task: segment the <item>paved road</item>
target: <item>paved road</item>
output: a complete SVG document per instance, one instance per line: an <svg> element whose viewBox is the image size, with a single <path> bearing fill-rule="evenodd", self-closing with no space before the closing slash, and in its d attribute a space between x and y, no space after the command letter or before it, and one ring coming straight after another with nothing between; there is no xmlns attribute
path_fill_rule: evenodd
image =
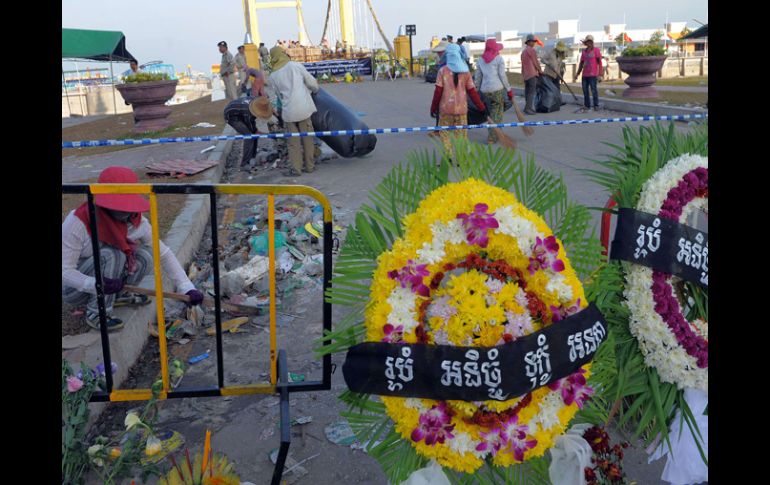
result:
<svg viewBox="0 0 770 485"><path fill-rule="evenodd" d="M205 429L213 429L213 447L235 460L242 477L256 483L265 483L272 468L266 454L278 445L276 398L241 397L233 399L196 399L165 403L161 416L162 423L183 433L192 449L200 448ZM360 159L337 159L319 165L315 173L294 178L283 177L278 170L265 171L254 177L242 171L232 174L229 182L300 184L316 187L329 197L340 225L346 226L371 190L392 167L402 162L410 151L434 148L435 139L424 133L379 135L375 152ZM324 436L324 427L338 419L343 407L335 397L346 388L340 370L344 356L334 356L337 367L331 392L292 395L292 418L309 415L314 418L294 440L290 455L298 461L321 454L302 465L310 473L296 483L386 484L386 480L377 463L362 451L332 444ZM577 172L592 165L590 161L612 151L602 143L619 141L623 124L614 124L538 127L531 138L524 137L520 129L505 130L518 140L522 152L535 158L537 164L564 176L572 199L590 206L603 205L608 195ZM428 112L433 86L420 80L399 80L374 83L323 85L325 89L362 116L370 128L432 125ZM278 348L289 348L289 370L307 374L309 379L317 376L318 368L312 365L312 341L319 336L314 310L321 298L320 289L311 287L294 293L294 297L283 302L286 315L279 317ZM267 333L253 328L246 334L227 335L225 357L228 381L241 383L259 381L260 372L266 371ZM625 461L628 476L640 485L657 484L663 467L662 460L648 467L643 450L630 448ZM73 158L68 162L81 167L68 169L68 177L75 178L84 165L100 163L147 159L152 146L81 159ZM213 358L191 367L183 386L211 382L214 378ZM534 116L529 119L572 119L574 107L567 105L565 111ZM211 348L211 342L202 336L195 339L191 352L199 353ZM254 201L250 199L237 203L235 221L248 214L247 209ZM475 130L470 133L470 140L485 142L486 130ZM618 116L622 113L594 112L579 117ZM182 150L201 150L195 144L173 145ZM334 317L337 322L344 311L334 308ZM232 158L239 157L240 147L236 146ZM505 121L514 121L510 112Z"/></svg>
<svg viewBox="0 0 770 485"><path fill-rule="evenodd" d="M708 86L669 86L654 84L655 90L662 91L680 92L703 93L708 93ZM611 84L606 82L602 82L597 85L601 88L626 90L629 86L624 83L620 84ZM581 90L583 85L579 83L569 83L571 88Z"/></svg>

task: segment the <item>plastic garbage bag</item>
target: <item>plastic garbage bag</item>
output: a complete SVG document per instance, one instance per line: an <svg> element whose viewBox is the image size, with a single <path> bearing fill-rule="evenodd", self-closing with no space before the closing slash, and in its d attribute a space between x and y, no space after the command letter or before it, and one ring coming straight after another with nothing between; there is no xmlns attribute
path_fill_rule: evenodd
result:
<svg viewBox="0 0 770 485"><path fill-rule="evenodd" d="M487 121L485 113L480 112L471 99L467 96L468 110L468 124L479 124L486 123ZM512 106L512 102L505 93L504 98L503 112L509 110ZM479 92L481 99L485 106L489 106L489 98L485 93Z"/></svg>
<svg viewBox="0 0 770 485"><path fill-rule="evenodd" d="M434 460L431 461L428 466L415 471L403 482L399 485L451 485L451 483L443 471L442 467Z"/></svg>
<svg viewBox="0 0 770 485"><path fill-rule="evenodd" d="M552 81L550 77L544 75L538 77L535 97L534 102L536 111L540 113L547 113L561 110L560 109L561 104L561 94L558 85Z"/></svg>
<svg viewBox="0 0 770 485"><path fill-rule="evenodd" d="M252 248L256 254L264 256L268 254L268 235L266 232L259 235L251 237L249 240ZM274 231L275 237L275 246L276 250L284 246L286 242L286 234L280 231L276 230Z"/></svg>
<svg viewBox="0 0 770 485"><path fill-rule="evenodd" d="M369 129L367 125L352 111L323 89L319 89L318 93L312 95L317 109L310 119L315 131L356 130ZM324 136L318 137L323 141L339 155L346 158L359 157L363 156L374 150L377 141L376 135L352 135Z"/></svg>
<svg viewBox="0 0 770 485"><path fill-rule="evenodd" d="M661 479L673 485L688 485L701 483L708 480L708 466L703 461L692 433L688 425L683 421L681 410L677 410L676 414L670 428L669 435L671 442L671 449L663 442L649 458L649 463L667 455L667 462L664 468ZM708 405L708 393L697 389L687 388L684 392L684 397L694 417L698 428L703 439L701 443L705 457L708 458L708 416L703 414Z"/></svg>
<svg viewBox="0 0 770 485"><path fill-rule="evenodd" d="M549 467L549 476L553 485L586 485L584 468L590 466L593 453L589 443L582 437L585 432L592 425L583 423L575 425L566 433L556 439L556 443L550 450L552 461Z"/></svg>

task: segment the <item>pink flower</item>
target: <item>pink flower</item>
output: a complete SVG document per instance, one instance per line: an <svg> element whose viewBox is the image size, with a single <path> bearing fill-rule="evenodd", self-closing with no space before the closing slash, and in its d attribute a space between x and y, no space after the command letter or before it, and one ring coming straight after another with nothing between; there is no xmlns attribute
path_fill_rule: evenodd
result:
<svg viewBox="0 0 770 485"><path fill-rule="evenodd" d="M531 333L535 330L532 325L531 317L527 314L517 314L510 311L505 311L507 322L504 328L506 333L512 335L512 341Z"/></svg>
<svg viewBox="0 0 770 485"><path fill-rule="evenodd" d="M482 432L479 433L483 440L477 445L476 450L479 451L490 451L493 456L495 456L499 450L505 446L506 442L501 433L501 428L495 428L486 433Z"/></svg>
<svg viewBox="0 0 770 485"><path fill-rule="evenodd" d="M584 403L594 392L592 388L586 384L586 379L584 375L585 371L582 367L579 371L567 377L548 384L548 387L552 390L561 390L561 394L565 405L569 405L575 402L581 410Z"/></svg>
<svg viewBox="0 0 770 485"><path fill-rule="evenodd" d="M412 292L424 297L429 296L430 290L423 282L423 278L431 274L426 268L427 264L415 265L413 260L407 260L407 265L399 270L393 270L388 273L389 278L398 281L403 289L409 287Z"/></svg>
<svg viewBox="0 0 770 485"><path fill-rule="evenodd" d="M387 323L383 328L385 335L381 342L394 343L403 342L403 324L395 327L391 324Z"/></svg>
<svg viewBox="0 0 770 485"><path fill-rule="evenodd" d="M518 424L518 416L514 414L503 426L501 433L504 441L511 446L511 448L514 453L514 458L519 461L523 461L524 457L524 452L529 449L534 448L537 444L537 440L534 439L528 440L526 438L528 430L528 426Z"/></svg>
<svg viewBox="0 0 770 485"><path fill-rule="evenodd" d="M578 298L575 304L571 306L565 308L563 304L558 307L551 305L550 309L553 315L552 321L557 322L566 318L571 315L578 313L580 310L580 298Z"/></svg>
<svg viewBox="0 0 770 485"><path fill-rule="evenodd" d="M487 213L488 205L483 203L475 204L474 212L470 214L457 214L457 218L461 220L466 233L468 243L479 246L486 249L489 241L487 231L499 227L498 221L494 217L494 213Z"/></svg>
<svg viewBox="0 0 770 485"><path fill-rule="evenodd" d="M66 378L67 384L67 388L70 393L76 392L83 387L83 381L74 376L70 376Z"/></svg>
<svg viewBox="0 0 770 485"><path fill-rule="evenodd" d="M447 438L451 439L455 436L451 432L455 427L454 423L450 425L451 417L446 408L446 403L442 401L420 416L419 421L419 426L412 431L411 438L413 441L418 442L424 439L426 445L433 445L437 443L443 444Z"/></svg>
<svg viewBox="0 0 770 485"><path fill-rule="evenodd" d="M530 262L528 269L531 275L541 269L550 269L556 272L564 271L565 267L563 261L557 258L559 247L556 237L552 235L544 239L537 237L532 252L532 256L529 258Z"/></svg>

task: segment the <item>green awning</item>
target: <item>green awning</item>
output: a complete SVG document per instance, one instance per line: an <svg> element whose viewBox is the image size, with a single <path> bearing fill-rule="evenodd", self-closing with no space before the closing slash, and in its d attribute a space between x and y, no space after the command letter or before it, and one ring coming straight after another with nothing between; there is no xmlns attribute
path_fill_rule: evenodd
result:
<svg viewBox="0 0 770 485"><path fill-rule="evenodd" d="M135 58L125 49L125 37L123 33L118 31L105 31L62 28L62 59L87 59L97 61L122 61L127 62Z"/></svg>
<svg viewBox="0 0 770 485"><path fill-rule="evenodd" d="M708 37L708 23L692 32L678 39L679 41L683 40L692 39L698 39Z"/></svg>

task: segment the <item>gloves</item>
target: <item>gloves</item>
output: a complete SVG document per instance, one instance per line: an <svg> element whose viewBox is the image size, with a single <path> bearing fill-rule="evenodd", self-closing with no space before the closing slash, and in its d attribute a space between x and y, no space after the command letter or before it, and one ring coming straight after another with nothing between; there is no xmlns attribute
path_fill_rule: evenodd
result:
<svg viewBox="0 0 770 485"><path fill-rule="evenodd" d="M196 306L202 303L204 298L203 293L196 289L192 289L185 294L190 297L190 301L187 304L188 307L192 306Z"/></svg>
<svg viewBox="0 0 770 485"><path fill-rule="evenodd" d="M513 93L512 89L507 92L507 97L508 95L509 100L513 101Z"/></svg>
<svg viewBox="0 0 770 485"><path fill-rule="evenodd" d="M114 294L119 292L124 288L124 283L122 279L118 278L115 279L111 278L103 278L103 282L102 286L104 294Z"/></svg>

